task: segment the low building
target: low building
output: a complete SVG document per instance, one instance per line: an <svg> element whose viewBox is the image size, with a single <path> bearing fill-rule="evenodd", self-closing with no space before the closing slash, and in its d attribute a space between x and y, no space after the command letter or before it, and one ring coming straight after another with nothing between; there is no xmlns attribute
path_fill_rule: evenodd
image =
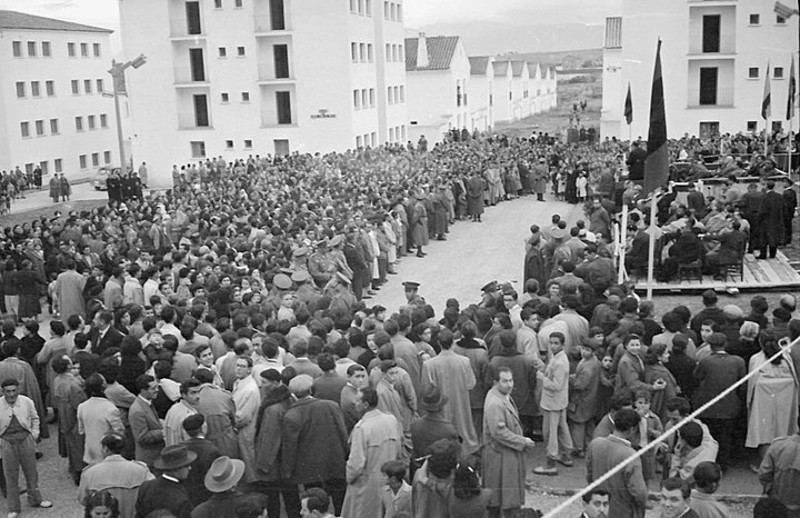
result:
<svg viewBox="0 0 800 518"><path fill-rule="evenodd" d="M45 185L53 173L62 173L71 181L91 177L99 167L118 162L113 100L103 94L112 90L108 70L111 64L109 43L111 30L13 11L0 11L0 80L4 86L0 90L0 170L13 170L17 167L24 171L42 170Z"/></svg>
<svg viewBox="0 0 800 518"><path fill-rule="evenodd" d="M492 65L493 58L489 56L480 56L478 57L469 57L470 67L469 95L470 123L468 129L482 132L493 128L494 124L493 95L493 89L494 69Z"/></svg>

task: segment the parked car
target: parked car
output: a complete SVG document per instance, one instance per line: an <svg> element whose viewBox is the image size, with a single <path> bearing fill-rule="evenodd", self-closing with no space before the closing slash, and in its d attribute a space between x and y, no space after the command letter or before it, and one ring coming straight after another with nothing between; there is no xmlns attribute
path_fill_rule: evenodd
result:
<svg viewBox="0 0 800 518"><path fill-rule="evenodd" d="M107 190L107 181L108 177L112 170L119 172L119 168L114 168L103 166L98 169L93 177L91 182L93 186L96 190Z"/></svg>

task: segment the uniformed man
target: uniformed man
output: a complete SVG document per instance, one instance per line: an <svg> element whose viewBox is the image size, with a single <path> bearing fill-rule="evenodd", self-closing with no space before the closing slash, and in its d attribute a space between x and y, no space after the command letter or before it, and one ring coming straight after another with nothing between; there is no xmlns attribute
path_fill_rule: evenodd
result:
<svg viewBox="0 0 800 518"><path fill-rule="evenodd" d="M482 299L478 306L483 308L490 307L495 307L496 303L498 299L502 299L502 295L499 291L499 287L497 281L491 281L481 288L482 294Z"/></svg>
<svg viewBox="0 0 800 518"><path fill-rule="evenodd" d="M272 289L265 299L265 303L270 309L274 309L276 312L280 310L284 296L289 293L292 287L292 281L290 277L284 273L277 273L272 280Z"/></svg>
<svg viewBox="0 0 800 518"><path fill-rule="evenodd" d="M413 281L406 281L401 284L404 286L407 303L408 306L416 306L420 307L426 305L425 299L419 295L418 290L420 286L420 283Z"/></svg>
<svg viewBox="0 0 800 518"><path fill-rule="evenodd" d="M296 272L303 271L308 272L308 266L307 262L308 254L308 248L304 247L301 247L296 249L292 252L291 269Z"/></svg>
<svg viewBox="0 0 800 518"><path fill-rule="evenodd" d="M308 259L308 270L318 287L324 288L337 272L337 267L335 259L328 247L328 239L326 238L317 242L317 251Z"/></svg>
<svg viewBox="0 0 800 518"><path fill-rule="evenodd" d="M303 302L311 313L313 314L317 303L322 297L321 291L316 286L311 283L311 276L307 270L296 270L291 276L291 280L295 283L296 287L295 295L299 301Z"/></svg>

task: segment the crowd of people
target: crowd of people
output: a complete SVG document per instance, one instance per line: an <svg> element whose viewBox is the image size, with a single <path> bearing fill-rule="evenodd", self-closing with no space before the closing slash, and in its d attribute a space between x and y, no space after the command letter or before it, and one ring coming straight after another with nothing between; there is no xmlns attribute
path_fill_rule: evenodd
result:
<svg viewBox="0 0 800 518"><path fill-rule="evenodd" d="M471 136L433 146L393 146L335 154L245 159L229 164L219 159L175 169L173 190L111 201L107 207L40 220L5 230L2 249L3 327L0 342L0 448L9 518L21 513L19 471L23 471L30 506L50 507L38 489L37 444L55 424L60 452L88 516L165 517L338 516L421 517L512 516L525 504L526 453L546 450L546 461L532 473L552 477L584 456L590 482L753 369L761 369L746 391L725 398L663 445L583 499L587 517L645 516L648 481L662 480L664 516L728 516L713 495L739 449L759 447L760 459L752 464L773 505L799 511L796 473L787 462L800 450L797 428L799 348L761 366L781 349L782 339L800 336L794 298L785 296L771 314L764 297L754 297L747 315L737 306L717 307L714 292L703 294L704 309L693 317L683 305L655 318L652 302L640 302L629 285L617 285L612 250L613 194L627 147L619 141L567 147L546 136L528 139ZM554 171L571 174L586 171L587 221L570 226L559 217L533 227L526 254L524 292L490 281L479 304L463 305L451 298L440 315L422 297L427 286L405 281L406 306L391 309L368 303L405 255L423 256L429 239L444 239L456 220L480 221L484 206L522 195L542 201ZM41 314L48 313L47 340L40 337ZM578 189L566 184L565 197L579 201Z"/></svg>

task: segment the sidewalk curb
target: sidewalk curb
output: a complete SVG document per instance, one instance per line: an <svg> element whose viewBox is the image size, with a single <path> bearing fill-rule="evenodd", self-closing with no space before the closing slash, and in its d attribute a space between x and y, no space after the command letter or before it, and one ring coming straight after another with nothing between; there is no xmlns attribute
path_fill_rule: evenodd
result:
<svg viewBox="0 0 800 518"><path fill-rule="evenodd" d="M565 497L569 497L573 496L580 491L579 489L559 488L555 488L544 486L531 485L527 480L525 484L526 489L555 496ZM753 504L763 497L760 495L745 495L723 494L715 494L714 496L720 501L727 504ZM649 492L648 500L656 501L660 500L660 493L656 492Z"/></svg>

